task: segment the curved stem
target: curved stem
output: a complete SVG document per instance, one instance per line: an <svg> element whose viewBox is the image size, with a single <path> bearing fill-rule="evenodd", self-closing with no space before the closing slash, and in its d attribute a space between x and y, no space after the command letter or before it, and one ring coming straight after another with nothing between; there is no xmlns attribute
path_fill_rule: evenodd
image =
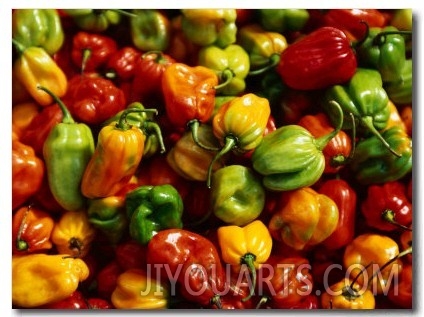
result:
<svg viewBox="0 0 424 317"><path fill-rule="evenodd" d="M219 295L215 295L211 298L210 302L212 305L216 305L218 309L222 309L222 304L220 298L220 296Z"/></svg>
<svg viewBox="0 0 424 317"><path fill-rule="evenodd" d="M226 86L231 82L234 77L234 75L233 71L229 69L225 69L225 70L221 72L220 77L220 78L224 80L224 81L219 84L213 88L216 90L220 89Z"/></svg>
<svg viewBox="0 0 424 317"><path fill-rule="evenodd" d="M351 118L352 122L352 132L351 139L352 147L348 157L344 157L343 155L338 155L333 157L330 163L332 167L337 167L339 166L348 164L353 158L356 148L356 127L354 114L351 111L349 114Z"/></svg>
<svg viewBox="0 0 424 317"><path fill-rule="evenodd" d="M28 250L29 246L27 242L21 239L22 233L24 229L25 225L26 219L32 207L32 205L28 205L28 206L24 214L21 222L19 228L18 235L17 233L16 246L17 250L22 251Z"/></svg>
<svg viewBox="0 0 424 317"><path fill-rule="evenodd" d="M251 253L246 253L241 259L241 264L246 264L250 273L251 277L252 283L250 290L249 295L240 300L244 302L250 299L253 295L255 291L256 281L256 269L254 265L254 261L256 260L256 256L255 255Z"/></svg>
<svg viewBox="0 0 424 317"><path fill-rule="evenodd" d="M81 70L81 74L83 74L86 67L86 65L88 61L91 57L92 54L91 49L83 49L82 56Z"/></svg>
<svg viewBox="0 0 424 317"><path fill-rule="evenodd" d="M12 43L20 55L21 54L22 54L26 48L23 44L13 38L12 39Z"/></svg>
<svg viewBox="0 0 424 317"><path fill-rule="evenodd" d="M408 231L412 231L412 229L406 226L401 224L395 220L395 213L394 211L390 209L387 209L382 212L381 217L383 220L384 221L385 221L396 226Z"/></svg>
<svg viewBox="0 0 424 317"><path fill-rule="evenodd" d="M248 76L254 76L262 74L275 67L279 64L281 57L280 59L280 55L281 54L275 53L270 56L268 65L265 66L265 67L255 70L250 71L248 74Z"/></svg>
<svg viewBox="0 0 424 317"><path fill-rule="evenodd" d="M261 298L255 307L255 309L259 309L262 305L267 303L270 299L270 298L266 296L262 296Z"/></svg>
<svg viewBox="0 0 424 317"><path fill-rule="evenodd" d="M143 127L146 131L150 131L152 130L156 136L157 136L160 147L160 153L164 153L166 150L163 139L162 133L160 127L157 123L150 121L146 121L143 123Z"/></svg>
<svg viewBox="0 0 424 317"><path fill-rule="evenodd" d="M158 113L157 109L142 109L132 108L128 108L124 110L119 118L118 122L116 123L115 127L122 130L127 130L131 128L131 125L127 122L126 118L129 113L138 112L152 112L156 114Z"/></svg>
<svg viewBox="0 0 424 317"><path fill-rule="evenodd" d="M351 47L356 50L359 47L366 41L369 35L369 26L367 22L363 20L362 20L358 23L364 24L366 28L364 36L361 39L354 43L352 43Z"/></svg>
<svg viewBox="0 0 424 317"><path fill-rule="evenodd" d="M207 178L207 187L211 189L211 180L212 170L215 163L224 155L233 149L233 148L237 143L237 139L233 136L226 136L225 141L224 147L217 153L211 162L208 169Z"/></svg>
<svg viewBox="0 0 424 317"><path fill-rule="evenodd" d="M137 15L133 13L125 11L126 10L118 9L107 9L115 12L116 12L124 16L131 17L129 18L137 17Z"/></svg>
<svg viewBox="0 0 424 317"><path fill-rule="evenodd" d="M199 120L195 119L189 121L188 126L192 133L192 137L194 141L196 144L197 145L202 148L209 151L215 151L215 152L220 150L220 148L216 147L212 147L205 145L201 142L200 141L198 135L198 131L200 124Z"/></svg>
<svg viewBox="0 0 424 317"><path fill-rule="evenodd" d="M379 33L374 37L373 41L373 45L380 45L384 44L388 35L412 35L412 31L403 31L400 30L396 31L384 31Z"/></svg>
<svg viewBox="0 0 424 317"><path fill-rule="evenodd" d="M41 90L45 92L51 96L56 103L57 103L61 110L63 115L62 122L63 123L71 124L75 123L75 122L70 112L62 101L52 92L47 88L42 86L37 86L37 89Z"/></svg>
<svg viewBox="0 0 424 317"><path fill-rule="evenodd" d="M330 133L324 136L320 137L316 139L317 148L322 151L325 146L326 146L328 142L338 134L342 127L343 123L343 113L341 107L336 101L332 100L329 103L335 106L338 112L339 116L339 121L337 127Z"/></svg>

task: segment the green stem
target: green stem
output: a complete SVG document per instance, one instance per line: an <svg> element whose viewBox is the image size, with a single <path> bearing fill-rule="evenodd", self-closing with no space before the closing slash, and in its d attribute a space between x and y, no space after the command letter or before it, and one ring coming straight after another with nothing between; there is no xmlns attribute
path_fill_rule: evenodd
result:
<svg viewBox="0 0 424 317"><path fill-rule="evenodd" d="M256 257L255 255L251 253L246 253L248 254L243 255L241 259L241 264L246 264L250 273L252 282L252 286L250 289L249 295L240 300L244 302L250 299L253 295L255 291L256 281L256 269L254 265L255 259L256 261Z"/></svg>
<svg viewBox="0 0 424 317"><path fill-rule="evenodd" d="M249 76L253 76L260 75L275 67L279 64L281 58L280 55L281 54L275 53L270 56L268 65L265 66L265 67L255 70L253 70L248 73Z"/></svg>
<svg viewBox="0 0 424 317"><path fill-rule="evenodd" d="M395 220L395 215L394 211L390 209L385 209L381 215L382 219L387 222L403 229L408 231L412 231L412 229L406 226L399 223Z"/></svg>
<svg viewBox="0 0 424 317"><path fill-rule="evenodd" d="M324 136L320 137L316 139L317 148L322 151L326 145L327 145L329 141L337 135L341 129L343 124L343 113L341 107L336 101L332 100L329 102L336 107L339 114L339 121L337 127L330 133Z"/></svg>
<svg viewBox="0 0 424 317"><path fill-rule="evenodd" d="M22 233L24 229L26 220L30 210L31 210L32 206L33 205L29 205L26 210L23 217L19 227L19 230L17 235L16 246L17 250L21 251L25 251L28 250L29 246L27 242L22 239L21 240Z"/></svg>
<svg viewBox="0 0 424 317"><path fill-rule="evenodd" d="M352 148L347 158L342 155L337 155L332 158L330 163L332 167L337 167L343 165L345 165L352 160L356 149L356 127L354 114L350 112L349 114L351 118L352 122L352 134L351 138Z"/></svg>
<svg viewBox="0 0 424 317"><path fill-rule="evenodd" d="M164 153L166 151L165 147L161 130L158 124L154 122L150 121L145 121L143 124L143 128L147 131L153 131L156 136L157 136L160 147L160 153Z"/></svg>
<svg viewBox="0 0 424 317"><path fill-rule="evenodd" d="M388 35L412 35L412 31L403 31L397 30L399 31L385 31L381 32L374 37L373 41L373 45L380 45L384 44Z"/></svg>
<svg viewBox="0 0 424 317"><path fill-rule="evenodd" d="M132 18L137 17L137 15L133 13L125 11L126 10L118 9L107 9L118 13L119 13L124 16L126 16Z"/></svg>
<svg viewBox="0 0 424 317"><path fill-rule="evenodd" d="M140 109L132 108L128 108L124 110L119 118L119 119L115 126L116 126L116 128L123 130L127 130L131 128L133 126L132 125L128 123L126 118L128 114L135 112L152 112L156 114L158 113L157 109Z"/></svg>
<svg viewBox="0 0 424 317"><path fill-rule="evenodd" d="M88 61L91 57L92 54L91 49L83 49L82 59L81 68L81 74L83 74L86 67L86 65Z"/></svg>
<svg viewBox="0 0 424 317"><path fill-rule="evenodd" d="M26 47L22 44L13 38L12 39L12 44L13 44L20 55L25 51Z"/></svg>
<svg viewBox="0 0 424 317"><path fill-rule="evenodd" d="M211 180L212 170L215 163L224 155L231 151L236 144L237 144L237 140L235 136L230 135L225 137L225 143L221 150L218 152L212 160L209 166L207 176L207 187L211 189Z"/></svg>
<svg viewBox="0 0 424 317"><path fill-rule="evenodd" d="M168 60L165 58L164 59L163 53L162 51L154 50L146 52L141 56L143 60L144 59L148 56L151 55L155 55L154 62L158 64L164 63Z"/></svg>
<svg viewBox="0 0 424 317"><path fill-rule="evenodd" d="M205 145L201 142L200 141L198 135L198 131L200 124L199 120L195 119L189 121L188 126L192 133L192 137L194 141L196 144L197 145L202 148L209 151L215 151L215 152L220 150L220 148L214 147L212 147Z"/></svg>
<svg viewBox="0 0 424 317"><path fill-rule="evenodd" d="M45 87L41 86L37 86L37 89L41 90L45 92L51 96L56 103L57 103L61 110L63 115L62 123L70 124L74 124L75 122L70 112L65 105L55 94Z"/></svg>
<svg viewBox="0 0 424 317"><path fill-rule="evenodd" d="M220 76L221 80L221 83L213 88L216 90L220 89L226 86L231 82L234 77L234 75L233 71L229 69L225 69L225 70L221 72Z"/></svg>

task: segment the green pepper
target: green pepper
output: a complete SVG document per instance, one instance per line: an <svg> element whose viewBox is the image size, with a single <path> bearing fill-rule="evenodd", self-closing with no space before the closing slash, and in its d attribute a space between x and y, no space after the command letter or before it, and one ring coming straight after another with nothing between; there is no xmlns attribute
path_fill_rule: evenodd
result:
<svg viewBox="0 0 424 317"><path fill-rule="evenodd" d="M223 48L236 42L237 28L236 24L237 12L235 9L181 9L181 28L188 40L200 46L214 45Z"/></svg>
<svg viewBox="0 0 424 317"><path fill-rule="evenodd" d="M113 9L63 9L73 20L78 27L84 30L92 32L101 32L105 31L112 25L117 25L120 23L122 16L122 11Z"/></svg>
<svg viewBox="0 0 424 317"><path fill-rule="evenodd" d="M91 224L106 236L113 245L116 245L124 235L128 227L128 222L125 211L125 197L121 196L111 196L103 198L89 200L87 209L88 219Z"/></svg>
<svg viewBox="0 0 424 317"><path fill-rule="evenodd" d="M183 201L178 191L171 184L166 184L157 186L143 185L127 193L125 201L127 216L129 220L129 231L132 238L142 244L147 244L154 235L161 230L172 228L182 228Z"/></svg>
<svg viewBox="0 0 424 317"><path fill-rule="evenodd" d="M239 226L244 226L259 217L265 205L265 191L261 183L261 181L251 169L242 165L230 165L217 170L212 177L214 185L211 194L212 210L215 216L228 224Z"/></svg>
<svg viewBox="0 0 424 317"><path fill-rule="evenodd" d="M401 73L401 79L396 82L392 82L384 85L385 90L388 95L389 99L396 104L412 104L412 85L413 75L412 73L413 63L412 59L407 59Z"/></svg>
<svg viewBox="0 0 424 317"><path fill-rule="evenodd" d="M218 74L220 84L216 87L217 91L217 94L234 96L244 92L246 86L245 79L249 72L250 66L249 56L245 50L239 45L235 44L232 44L223 49L213 45L201 48L199 52L198 64L213 70L217 72Z"/></svg>
<svg viewBox="0 0 424 317"><path fill-rule="evenodd" d="M64 42L64 33L60 17L56 9L14 9L12 16L12 38L21 44L26 48L33 46L44 48L49 55L52 55L59 50Z"/></svg>
<svg viewBox="0 0 424 317"><path fill-rule="evenodd" d="M398 180L404 176L412 170L412 141L403 129L398 126L394 126L382 132L382 135L393 149L400 154L400 157L394 156L387 152L376 136L372 136L357 143L354 155L349 165L352 171L354 176L360 184L365 185L383 183Z"/></svg>
<svg viewBox="0 0 424 317"><path fill-rule="evenodd" d="M93 134L89 126L83 123L76 123L72 117L69 111L60 99L49 90L44 87L38 87L53 98L60 108L63 114L62 122L55 125L51 130L43 146L43 156L45 161L49 187L54 197L61 206L66 210L70 210L74 211L85 207L86 199L82 194L81 189L81 184L84 172L94 152L95 146Z"/></svg>
<svg viewBox="0 0 424 317"><path fill-rule="evenodd" d="M390 115L389 98L383 86L381 75L377 70L365 68L358 68L354 75L346 85L334 85L326 91L323 105L332 121L336 120L335 115L334 108L328 108L328 101L336 101L341 107L345 117L353 114L358 124L358 132L371 133L377 137L386 147L390 151L395 155L399 156L382 137L379 130L383 130L387 126ZM344 120L343 129L351 129L353 125L352 121L348 120Z"/></svg>
<svg viewBox="0 0 424 317"><path fill-rule="evenodd" d="M327 144L340 130L343 124L343 117L341 107L334 102L330 102L339 112L339 122L335 130L324 136L316 138L306 129L298 125L287 125L281 126L272 132L264 136L262 141L256 148L253 153L252 158L253 169L263 176L262 182L266 189L277 191L287 191L313 185L322 176L325 166L325 158L322 151Z"/></svg>
<svg viewBox="0 0 424 317"><path fill-rule="evenodd" d="M135 47L136 47L142 51L164 51L169 47L171 32L171 25L168 18L158 10L154 9L135 9L131 11L136 16L130 19L130 29L132 41Z"/></svg>
<svg viewBox="0 0 424 317"><path fill-rule="evenodd" d="M262 27L266 30L280 33L284 33L288 31L299 31L305 26L309 19L309 14L308 10L304 9L259 9L258 11L259 21Z"/></svg>

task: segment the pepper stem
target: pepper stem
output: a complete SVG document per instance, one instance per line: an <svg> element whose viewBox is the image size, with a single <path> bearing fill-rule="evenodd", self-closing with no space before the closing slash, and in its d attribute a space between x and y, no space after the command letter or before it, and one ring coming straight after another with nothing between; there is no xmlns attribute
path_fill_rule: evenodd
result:
<svg viewBox="0 0 424 317"><path fill-rule="evenodd" d="M339 114L339 121L337 127L330 133L316 139L317 148L322 151L326 145L327 145L329 141L337 135L341 129L343 125L343 113L341 107L336 101L332 100L328 102L336 107Z"/></svg>
<svg viewBox="0 0 424 317"><path fill-rule="evenodd" d="M275 67L279 64L281 58L280 55L281 54L275 53L270 56L268 64L262 68L255 70L250 71L248 74L249 76L253 76L260 75Z"/></svg>
<svg viewBox="0 0 424 317"><path fill-rule="evenodd" d="M56 103L57 103L61 110L63 115L62 123L71 124L75 123L75 122L70 112L65 105L55 94L45 87L41 86L37 86L37 89L42 90L51 96Z"/></svg>
<svg viewBox="0 0 424 317"><path fill-rule="evenodd" d="M382 219L387 222L403 229L408 231L412 231L412 229L406 226L401 224L395 220L395 215L394 211L390 209L385 209L381 215Z"/></svg>
<svg viewBox="0 0 424 317"><path fill-rule="evenodd" d="M212 170L215 163L223 156L229 152L236 146L237 142L237 141L236 137L235 137L231 135L225 137L225 143L221 150L218 152L212 160L209 166L207 176L207 187L211 189L211 180Z"/></svg>
<svg viewBox="0 0 424 317"><path fill-rule="evenodd" d="M412 35L412 32L410 31L404 31L398 30L396 31L384 31L379 33L374 37L373 41L373 45L380 45L384 44L388 35Z"/></svg>
<svg viewBox="0 0 424 317"><path fill-rule="evenodd" d="M83 49L82 59L81 68L81 74L83 74L86 67L86 65L88 61L91 57L92 54L91 49Z"/></svg>
<svg viewBox="0 0 424 317"><path fill-rule="evenodd" d="M143 53L141 57L144 59L148 56L151 55L156 55L156 59L155 57L154 62L159 64L167 61L163 56L163 52L161 51L155 50L151 50L153 51L148 51L144 53Z"/></svg>
<svg viewBox="0 0 424 317"><path fill-rule="evenodd" d="M250 299L253 295L255 291L256 281L256 269L254 265L254 261L256 260L256 256L255 255L251 253L247 253L241 257L241 259L240 263L242 264L246 264L251 275L252 284L250 288L250 292L248 296L247 296L240 300L244 302Z"/></svg>
<svg viewBox="0 0 424 317"><path fill-rule="evenodd" d="M160 153L164 153L166 150L163 139L162 133L160 128L158 124L154 122L150 121L145 121L143 124L143 128L147 131L153 131L156 136L157 136L160 147Z"/></svg>
<svg viewBox="0 0 424 317"><path fill-rule="evenodd" d="M17 250L21 251L25 251L28 250L29 246L27 242L22 239L21 238L23 230L24 230L26 219L32 207L32 205L28 205L28 206L23 216L22 220L20 224L19 229L17 236L16 245Z"/></svg>
<svg viewBox="0 0 424 317"><path fill-rule="evenodd" d="M233 71L229 69L226 69L220 73L220 75L221 83L213 88L216 90L220 89L226 86L231 82L234 77L234 75Z"/></svg>
<svg viewBox="0 0 424 317"><path fill-rule="evenodd" d="M350 112L349 114L351 118L352 122L352 137L351 135L352 148L348 157L347 158L341 154L336 156L332 157L330 163L332 167L337 167L342 165L346 165L349 161L351 161L354 155L356 148L356 141L355 143L356 135L356 127L354 114Z"/></svg>
<svg viewBox="0 0 424 317"><path fill-rule="evenodd" d="M198 135L198 131L200 124L199 120L195 119L191 120L190 120L187 125L191 131L192 133L192 137L194 141L196 144L197 145L202 148L209 151L215 151L215 152L220 150L220 148L214 147L212 147L205 145L201 142L200 141Z"/></svg>
<svg viewBox="0 0 424 317"><path fill-rule="evenodd" d="M133 126L127 122L127 116L129 113L138 112L152 112L156 114L158 113L157 109L142 109L132 108L128 108L124 110L119 118L119 119L115 126L116 126L116 128L123 130L127 130L131 128Z"/></svg>
<svg viewBox="0 0 424 317"><path fill-rule="evenodd" d="M211 305L216 305L218 309L222 309L222 304L220 298L220 296L218 295L214 295L211 299L210 301Z"/></svg>
<svg viewBox="0 0 424 317"><path fill-rule="evenodd" d="M19 53L20 54L22 54L26 48L23 44L13 38L12 39L12 43Z"/></svg>

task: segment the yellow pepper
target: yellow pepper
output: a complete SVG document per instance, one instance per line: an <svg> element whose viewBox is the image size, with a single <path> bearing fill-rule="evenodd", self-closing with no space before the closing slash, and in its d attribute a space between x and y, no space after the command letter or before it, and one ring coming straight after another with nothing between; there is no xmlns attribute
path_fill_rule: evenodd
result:
<svg viewBox="0 0 424 317"><path fill-rule="evenodd" d="M94 227L89 221L87 213L83 210L79 211L66 211L55 225L52 232L51 239L59 253L82 258L87 254L90 248L96 232Z"/></svg>
<svg viewBox="0 0 424 317"><path fill-rule="evenodd" d="M117 284L111 296L111 301L115 308L120 309L163 309L167 308L168 299L168 291L165 286L157 282L149 276L148 276L146 272L140 269L130 269L118 275Z"/></svg>
<svg viewBox="0 0 424 317"><path fill-rule="evenodd" d="M84 261L80 259L76 259L59 254L52 255L44 254L30 254L28 255L18 255L12 257L12 303L18 307L27 308L31 308L51 303L62 300L70 296L77 288L80 282L84 281L89 275L89 269Z"/></svg>
<svg viewBox="0 0 424 317"><path fill-rule="evenodd" d="M390 114L387 125L382 131L388 130L389 129L394 126L399 126L402 130L406 132L406 126L403 120L402 119L400 114L397 108L394 103L390 100L388 102L388 106L390 110Z"/></svg>
<svg viewBox="0 0 424 317"><path fill-rule="evenodd" d="M232 225L219 227L217 231L217 236L221 251L222 259L225 263L230 264L235 271L240 272L243 265L246 265L251 275L252 285L250 289L250 294L242 300L248 300L253 294L256 283L256 270L260 268L263 263L267 261L271 253L272 245L272 238L266 225L261 220L255 220L243 227L236 226Z"/></svg>

